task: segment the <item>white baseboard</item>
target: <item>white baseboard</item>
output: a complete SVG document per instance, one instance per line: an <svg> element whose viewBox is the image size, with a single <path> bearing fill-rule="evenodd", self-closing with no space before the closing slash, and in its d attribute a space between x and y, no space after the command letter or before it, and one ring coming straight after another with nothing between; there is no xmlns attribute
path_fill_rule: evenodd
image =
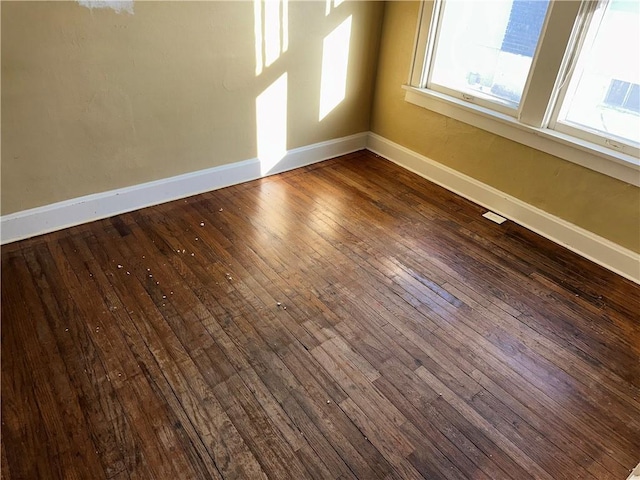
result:
<svg viewBox="0 0 640 480"><path fill-rule="evenodd" d="M371 132L366 132L287 151L286 155L268 174L280 173L366 148L415 173L439 185L511 220L635 282L640 284L640 255L520 200ZM4 244L150 206L245 182L262 177L260 160L256 158L115 190L76 198L0 217L0 243Z"/></svg>
<svg viewBox="0 0 640 480"><path fill-rule="evenodd" d="M511 220L632 281L640 284L640 255L593 233L535 207L468 176L419 154L376 134L369 132L367 149L463 197Z"/></svg>
<svg viewBox="0 0 640 480"><path fill-rule="evenodd" d="M4 244L46 233L158 204L241 183L262 177L260 160L256 158L230 164L180 175L160 180L76 198L44 206L18 212L0 217L0 243ZM365 148L368 133L357 134L290 150L281 161L269 171L268 175L279 173L315 163Z"/></svg>

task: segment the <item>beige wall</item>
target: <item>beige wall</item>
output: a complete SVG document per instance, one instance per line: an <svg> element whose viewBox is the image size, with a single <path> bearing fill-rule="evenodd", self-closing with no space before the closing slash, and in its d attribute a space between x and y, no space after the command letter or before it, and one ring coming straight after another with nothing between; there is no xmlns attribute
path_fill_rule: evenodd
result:
<svg viewBox="0 0 640 480"><path fill-rule="evenodd" d="M383 4L351 1L340 5L325 16L325 2L289 2L289 43L287 51L257 77L253 2L135 2L133 15L102 9L91 9L69 2L2 2L2 215L80 196L132 185L256 157L256 97L286 71L288 80L287 145L289 149L369 130L370 108ZM321 122L318 117L323 38L351 14L353 18L346 99Z"/></svg>
<svg viewBox="0 0 640 480"><path fill-rule="evenodd" d="M405 102L401 85L407 82L418 15L419 2L386 2L371 126L373 132L507 193L524 201L630 249L640 253L640 189L571 163Z"/></svg>

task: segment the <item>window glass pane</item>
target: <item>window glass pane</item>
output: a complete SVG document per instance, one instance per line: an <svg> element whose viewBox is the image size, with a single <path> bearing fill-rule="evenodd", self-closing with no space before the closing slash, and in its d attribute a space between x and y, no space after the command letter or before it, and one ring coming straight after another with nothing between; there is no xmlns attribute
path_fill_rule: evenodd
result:
<svg viewBox="0 0 640 480"><path fill-rule="evenodd" d="M632 84L629 89L629 92L623 106L624 108L637 114L640 114L640 85L636 84Z"/></svg>
<svg viewBox="0 0 640 480"><path fill-rule="evenodd" d="M611 80L607 93L604 100L604 103L610 106L617 107L622 107L624 102L631 83L613 79L615 80Z"/></svg>
<svg viewBox="0 0 640 480"><path fill-rule="evenodd" d="M609 138L621 140L633 144L640 144L640 2L625 0L613 0L599 9L594 16L579 56L558 118L559 122Z"/></svg>
<svg viewBox="0 0 640 480"><path fill-rule="evenodd" d="M548 6L548 1L537 0L529 1L516 0L488 1L456 1L444 2L432 65L430 83L443 86L507 105L514 108L518 106L525 86Z"/></svg>

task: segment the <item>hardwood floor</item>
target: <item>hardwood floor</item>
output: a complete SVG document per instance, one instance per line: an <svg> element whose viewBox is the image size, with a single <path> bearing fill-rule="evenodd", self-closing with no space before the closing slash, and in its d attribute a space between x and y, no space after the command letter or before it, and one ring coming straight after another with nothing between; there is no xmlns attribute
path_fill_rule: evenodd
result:
<svg viewBox="0 0 640 480"><path fill-rule="evenodd" d="M640 287L510 222L499 226L481 217L484 210L364 150L306 168L23 241L2 247L2 479L163 479L354 478L503 479L624 479L640 459Z"/></svg>

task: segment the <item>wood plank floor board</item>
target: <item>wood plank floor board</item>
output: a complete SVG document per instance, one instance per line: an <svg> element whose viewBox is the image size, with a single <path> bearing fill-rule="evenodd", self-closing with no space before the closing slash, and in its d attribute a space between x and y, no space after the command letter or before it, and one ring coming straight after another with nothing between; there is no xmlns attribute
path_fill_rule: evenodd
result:
<svg viewBox="0 0 640 480"><path fill-rule="evenodd" d="M85 478L94 470L99 478L106 478L105 472L101 465L88 431L83 424L83 414L77 401L76 391L70 387L67 372L51 333L42 304L37 292L37 288L29 271L26 259L15 259L12 266L13 277L7 283L33 299L27 304L28 314L23 317L21 324L13 323L9 328L9 333L3 328L3 338L14 329L20 341L22 361L26 364L28 375L23 381L23 385L14 384L14 388L26 389L34 399L34 403L19 406L14 402L15 409L34 408L31 414L37 417L42 429L35 443L36 450L27 454L37 456L43 449L59 474L65 472L71 478ZM18 423L14 427L23 428L19 417L13 417ZM20 442L9 442L10 447L19 447ZM46 471L37 471L38 475L46 474Z"/></svg>
<svg viewBox="0 0 640 480"><path fill-rule="evenodd" d="M365 150L307 167L7 245L2 247L2 478L186 478L249 478L608 479L625 478L640 458L640 287L513 223L495 225L480 218L485 210Z"/></svg>
<svg viewBox="0 0 640 480"><path fill-rule="evenodd" d="M477 315L468 308L464 313L466 317L473 320L474 329L490 342L525 366L530 373L535 373L538 378L548 386L552 385L560 391L573 390L581 393L580 398L588 400L598 405L604 398L593 396L594 391L582 382L577 382L563 370L559 368L542 355L536 355L534 351L512 335L513 328L508 332L498 326L493 326L482 316ZM622 425L627 425L631 428L637 425L638 419L632 416L619 419ZM616 402L616 397L606 396L609 403ZM442 306L447 308L446 303L439 301ZM449 312L449 316L454 316L453 312Z"/></svg>
<svg viewBox="0 0 640 480"><path fill-rule="evenodd" d="M2 370L2 439L9 469L3 469L3 476L9 477L8 472L12 472L13 478L34 478L48 474L59 475L60 464L56 463L55 451L56 445L51 446L46 443L47 429L41 418L34 387L34 369L30 365L29 359L34 341L21 335L21 331L27 322L3 323L2 336L3 353ZM18 270L26 267L20 253L12 254L3 257L2 268L2 301L3 317L11 316L16 319L25 314L31 315L26 301L21 294L21 289L15 279ZM10 458L19 457L23 455L34 456L32 461L19 463L9 462ZM7 350L22 353L19 355L6 355ZM13 272L9 281L8 271ZM27 423L24 418L32 418ZM37 364L34 368L43 368Z"/></svg>
<svg viewBox="0 0 640 480"><path fill-rule="evenodd" d="M632 366L632 369L636 367L634 366Z"/></svg>
<svg viewBox="0 0 640 480"><path fill-rule="evenodd" d="M559 345L538 332L528 325L532 322L525 318L515 318L488 304L477 298L470 298L456 286L447 284L447 288L461 298L474 310L495 324L514 333L520 341L529 346L530 350L540 352L556 366L563 369L574 378L578 378L587 388L596 390L604 388L624 402L633 404L634 398L638 393L637 388L631 387L619 377L608 371L601 373L610 378L611 382L601 383L591 368L591 364L559 347L564 345ZM479 300L482 304L475 301Z"/></svg>
<svg viewBox="0 0 640 480"><path fill-rule="evenodd" d="M214 387L217 395L225 409L233 419L234 424L261 465L268 478L279 478L283 479L298 478L305 478L309 476L306 469L291 449L285 447L284 439L276 433L274 425L264 414L262 409L244 384L239 376L234 376L225 382Z"/></svg>
<svg viewBox="0 0 640 480"><path fill-rule="evenodd" d="M197 451L200 436L206 438L206 434L194 435L192 423L196 425L201 416L190 412L190 418L184 412L184 408L177 408L176 390L167 387L166 378L176 366L183 365L188 357L182 357L166 363L161 375L158 375L163 360L150 354L155 350L144 338L140 338L140 332L135 325L130 325L130 315L135 315L139 307L132 302L127 307L135 309L128 311L124 306L114 309L110 306L109 311L117 313L116 317L119 321L120 334L114 332L111 339L123 339L129 348L123 351L132 354L132 362L137 368L135 374L122 373L116 366L107 377L111 383L121 384L117 391L122 401L126 405L125 410L132 424L145 426L150 422L139 420L148 418L148 409L155 412L154 417L165 417L170 426L168 431L163 423L154 428L140 430L139 435L145 442L149 442L154 455L161 454L162 449L156 447L158 438L172 437L182 445L191 447L195 438ZM191 448L182 448L171 462L175 464L174 471L205 478L219 478L216 468L202 452L196 452ZM76 243L76 252L82 255L85 263L91 266L93 261L87 245L83 243ZM110 296L108 289L111 285L107 277L98 273L93 276L99 281L102 280L102 296L107 300ZM138 318L146 318L145 322L140 324L146 326L148 321L154 317L154 313L150 310ZM169 475L170 470L156 471L154 475ZM99 334L105 337L109 329L104 329ZM103 270L94 265L92 269L98 272ZM113 296L110 301L118 301ZM121 294L120 298L128 298ZM136 388L128 388L132 384ZM161 349L155 347L156 352ZM190 402L183 403L188 406Z"/></svg>
<svg viewBox="0 0 640 480"><path fill-rule="evenodd" d="M468 264L470 262L465 262L463 263ZM524 307L523 306L523 308L524 308Z"/></svg>
<svg viewBox="0 0 640 480"><path fill-rule="evenodd" d="M483 239L477 235L472 236L475 240L479 240L482 241ZM509 260L511 260L511 266L513 263L513 259L516 257L513 255L509 255ZM495 249L493 248L489 250L487 250L488 253L492 253L495 252ZM457 231L463 230L460 228L456 228Z"/></svg>
<svg viewBox="0 0 640 480"><path fill-rule="evenodd" d="M377 449L373 446L347 415L337 406L348 397L340 390L337 395L332 392L333 388L327 388L328 384L320 367L306 360L303 353L291 346L291 353L285 358L285 362L290 370L300 382L304 390L293 392L293 395L308 417L358 478L385 478L393 473L392 468Z"/></svg>
<svg viewBox="0 0 640 480"><path fill-rule="evenodd" d="M47 311L47 316L61 356L65 364L71 385L70 391L76 391L85 422L90 426L88 430L100 456L100 460L108 477L128 469L135 460L135 441L115 392L116 384L107 380L108 376L87 331L83 329L78 308L67 295L62 294L63 290L51 288L45 278L49 277L56 278L57 272L54 265L46 262L48 255L37 255L42 264L33 261L30 267L31 273L41 286L39 294ZM82 355L78 355L77 345L82 345ZM125 450L120 445L129 445ZM86 372L92 372L93 378Z"/></svg>
<svg viewBox="0 0 640 480"><path fill-rule="evenodd" d="M487 348L476 346L474 342L482 342L479 338L468 339L453 329L446 332L436 330L432 332L436 338L436 343L443 354L453 358L467 372L473 373L477 371L487 372L498 383L503 384L512 395L522 398L515 411L523 411L526 418L530 416L526 408L539 401L545 404L539 409L547 415L553 414L557 409L562 407L545 393L544 388L537 384L533 384L519 376L512 375L510 366L498 360L495 356L481 355L475 355L479 350L486 354ZM397 327L398 331L408 339L411 343L405 343L405 348L409 348L412 342L428 356L436 353L432 343L427 341L409 325L401 323L395 323L393 327ZM601 433L593 428L592 424L569 415L569 421L565 428L572 429L573 423L580 422L580 429L574 431L574 436L579 436L581 431L593 432L591 442L599 443ZM420 358L421 363L431 363L417 352L414 357ZM531 400L529 392L543 392L543 395L535 394L535 402ZM611 450L611 445L603 443L601 448ZM494 384L490 383L491 390L496 388ZM573 415L579 415L579 411ZM555 423L556 426L563 423Z"/></svg>
<svg viewBox="0 0 640 480"><path fill-rule="evenodd" d="M544 271L548 275L554 272L564 279L567 291L571 290L572 285L581 285L580 292L585 292L597 285L607 288L602 278L592 278L591 273L598 273L598 267L574 253L550 242L546 242L542 248L535 247L539 237L534 233L521 228L514 224L508 223L498 228L494 225L476 216L474 222L474 228L480 227L482 236L497 240L496 244L501 245L505 244L501 239L512 241L517 236L523 243L528 242L527 247L534 248L507 249L510 257L520 258L533 266L542 263L545 267ZM637 304L639 297L636 289L633 283L627 280L622 280L618 288L607 293L622 300L622 307ZM416 207L421 208L430 204L444 192L446 197L450 197L443 188L435 186L427 192L420 188L405 189L422 200ZM392 167L382 160L371 166L367 173L367 178L373 181L379 180L387 181ZM486 210L462 198L455 196L459 204L465 207L454 210L462 216L467 212L472 212L476 215ZM394 176L404 175L404 183L411 185L417 185L416 178L405 172L394 172ZM604 291L589 297L602 299ZM630 303L625 294L631 294L633 299ZM398 186L392 186L390 192L397 191ZM441 208L440 216L448 209ZM632 312L637 313L637 308ZM459 219L456 223L460 224Z"/></svg>
<svg viewBox="0 0 640 480"><path fill-rule="evenodd" d="M155 283L147 281L149 271L142 266L138 266L138 282L128 288L119 288L118 295L127 302L132 314L139 310L143 314L137 318L147 318L137 324L144 339L145 346L152 355L151 359L140 363L144 369L156 369L155 375L145 375L157 379L149 385L155 388L157 395L172 406L172 410L177 416L171 425L179 425L176 431L188 430L183 441L194 447L195 452L191 449L186 450L200 470L198 474L193 474L192 478L220 478L216 465L221 469L227 478L244 478L248 475L258 475L260 470L226 416L211 394L207 383L202 377L196 365L201 365L204 354L202 347L194 351L194 357L200 362L194 363L191 355L184 355L185 351L170 324L165 323L162 319L155 322L149 322L154 318L159 318L158 306L150 296L145 295L145 283L152 289ZM96 247L96 251L109 251L110 245L105 244ZM222 442L211 432L226 432ZM244 461L236 463L228 461L232 457L237 459L245 457ZM189 477L188 471L181 470L181 475ZM209 444L210 454L203 443ZM121 284L114 282L116 289ZM128 291L133 288L133 297Z"/></svg>
<svg viewBox="0 0 640 480"><path fill-rule="evenodd" d="M471 377L457 367L454 363L434 349L429 352L433 359L429 358L422 360L423 365L461 398L471 405L486 418L493 418L506 424L500 431L508 431L512 428L510 422L524 425L524 428L530 428L527 422L531 420L529 414L524 421L500 401L495 398ZM386 376L391 380L403 377L392 369L393 375ZM485 408L485 402L479 399L492 399L492 405L490 409ZM552 443L548 446L552 450L557 449L560 445ZM532 438L541 434L537 431L530 431ZM412 385L408 388L404 388L403 391L410 389L416 391L416 385ZM579 466L573 466L576 472L580 471ZM494 413L499 416L494 418Z"/></svg>
<svg viewBox="0 0 640 480"><path fill-rule="evenodd" d="M192 423L197 432L193 443L198 447L198 437L204 441L215 462L226 478L256 478L263 473L261 469L223 409L214 396L212 388L234 374L231 364L226 364L215 343L209 342L199 347L195 343L193 355L185 355L185 343L189 345L190 338L181 337L173 327L173 322L160 319L155 330L146 328L143 333L148 340L156 340L150 348L162 369L163 376L167 377L172 393L178 397L180 404L184 407L186 420ZM189 306L190 313L196 302L187 288L182 293L177 287L175 292L169 291L170 296L174 292L179 303L181 293L185 295L184 304ZM148 277L148 270L143 267L138 269L140 273L141 285ZM201 321L186 313L185 318L191 319L193 325ZM156 264L153 271L163 273L162 267ZM143 311L147 308L154 309L158 306L140 305ZM208 337L208 333L201 332L199 338ZM156 317L151 311L147 310L147 316ZM164 299L156 298L161 307ZM206 450L201 456L206 459L208 455ZM211 351L217 353L212 361ZM144 322L141 326L146 327L150 322ZM137 295L138 298L148 298L143 295ZM198 329L206 329L203 323ZM153 282L146 282L153 288ZM232 462L231 458L242 461ZM160 347L164 343L164 348Z"/></svg>
<svg viewBox="0 0 640 480"><path fill-rule="evenodd" d="M575 457L581 459L580 450L576 448L576 440L568 441L562 436L562 432L550 429L550 424L546 425L543 419L532 412L528 405L515 402L507 402L511 399L507 393L496 396L492 393L500 388L492 382L489 386L477 380L473 374L475 370L473 365L465 365L466 362L461 362L457 352L443 348L439 351L434 349L429 352L434 361L423 361L423 365L427 368L450 388L472 405L478 411L485 410L483 415L488 418L494 413L500 412L500 421L506 421L519 424L524 424L524 428L533 427L536 431L531 431L531 436L541 435L541 432L551 432L545 435L551 443L550 448L565 451L575 450ZM492 406L488 409L477 403L483 403L488 399L492 402Z"/></svg>
<svg viewBox="0 0 640 480"><path fill-rule="evenodd" d="M485 437L481 443L468 424L462 432L455 423L443 416L442 411L434 407L432 402L439 397L433 390L425 388L410 369L391 360L385 367L383 376L375 380L376 384L386 396L393 399L407 418L426 436L430 439L430 444L439 451L430 454L440 457L442 463L436 467L444 473L452 469L463 472L468 478L489 476L487 478L508 478L502 468L491 459L492 454L499 452ZM518 467L513 463L504 462L509 464L509 471L514 475ZM526 478L526 472L523 470L518 474Z"/></svg>
<svg viewBox="0 0 640 480"><path fill-rule="evenodd" d="M110 379L107 363L102 360L99 349L94 345L89 328L85 328L82 309L73 302L72 296L60 295L60 290L53 289L58 301L45 301L47 308L58 305L66 312L56 319L62 322L54 328L61 338L59 345L75 388L79 394L86 422L90 425L89 431L93 434L96 448L100 454L101 461L108 464L110 456L121 457L123 470L133 478L148 478L151 474L139 445L140 441L130 423L125 407L117 396L117 384L122 381L123 370L116 368ZM51 263L43 262L41 266L53 269L46 273L55 279L57 270ZM116 467L111 468L104 466L107 473ZM49 244L51 250L58 244ZM70 287L69 291L76 291L75 287ZM48 256L42 255L43 261Z"/></svg>

